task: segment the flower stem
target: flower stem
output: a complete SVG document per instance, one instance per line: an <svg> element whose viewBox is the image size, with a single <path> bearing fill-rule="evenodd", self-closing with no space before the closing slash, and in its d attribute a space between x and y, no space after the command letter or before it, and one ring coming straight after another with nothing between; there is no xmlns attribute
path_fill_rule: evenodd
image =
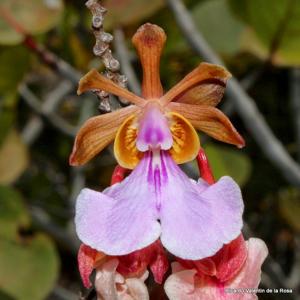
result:
<svg viewBox="0 0 300 300"><path fill-rule="evenodd" d="M203 148L201 148L197 156L197 162L200 175L207 183L211 184L215 183L215 180L210 167L208 159Z"/></svg>
<svg viewBox="0 0 300 300"><path fill-rule="evenodd" d="M126 174L128 171L128 169L124 168L119 165L117 165L114 170L112 176L111 181L111 185L113 185L113 184L121 182L124 178Z"/></svg>

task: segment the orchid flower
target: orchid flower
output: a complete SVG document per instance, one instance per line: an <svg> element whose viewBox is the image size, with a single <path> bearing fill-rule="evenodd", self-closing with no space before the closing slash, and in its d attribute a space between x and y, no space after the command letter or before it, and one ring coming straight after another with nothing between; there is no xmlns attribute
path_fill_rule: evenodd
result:
<svg viewBox="0 0 300 300"><path fill-rule="evenodd" d="M174 262L172 265L173 274L166 280L164 287L168 298L174 300L196 300L200 299L213 300L217 299L224 300L253 300L257 299L255 291L259 284L261 275L261 266L265 259L268 253L268 249L262 240L255 238L251 238L245 242L242 235L228 245L226 245L213 257L198 261L188 261Z"/></svg>
<svg viewBox="0 0 300 300"><path fill-rule="evenodd" d="M144 153L150 149L168 150L173 159L178 163L184 163L195 158L199 150L200 144L199 139L194 127L221 141L243 147L245 142L235 129L228 118L219 110L215 107L220 101L223 96L227 80L232 76L222 67L206 63L202 63L164 95L160 80L159 69L160 58L166 38L164 31L158 26L150 24L145 24L137 31L132 40L139 54L143 70L142 98L119 86L93 69L80 80L78 91L79 94L89 90L103 90L126 99L133 104L129 106L107 114L90 118L82 127L77 135L70 159L70 165L81 165L87 162L114 140L114 153L119 164L124 168L132 169L138 164Z"/></svg>
<svg viewBox="0 0 300 300"><path fill-rule="evenodd" d="M223 177L216 183L210 186L201 179L197 182L187 177L177 165L195 158L200 148L199 138L193 126L222 141L242 146L244 142L225 115L213 106L219 102L224 92L225 84L230 75L224 68L203 63L168 92L163 94L158 72L160 56L165 40L164 31L155 25L147 24L140 28L133 38L133 42L137 49L143 66L143 99L120 87L93 70L80 81L79 93L91 89L101 89L127 99L134 104L118 111L88 120L78 133L70 160L73 165L83 164L98 153L115 138L114 149L116 158L121 166L135 169L125 180L106 189L102 193L86 189L82 190L77 200L75 221L77 234L83 243L108 255L115 256L125 255L143 248L160 239L164 247L175 256L185 259L200 259L213 255L224 245L236 238L240 233L242 226L243 201L239 187L230 177Z"/></svg>

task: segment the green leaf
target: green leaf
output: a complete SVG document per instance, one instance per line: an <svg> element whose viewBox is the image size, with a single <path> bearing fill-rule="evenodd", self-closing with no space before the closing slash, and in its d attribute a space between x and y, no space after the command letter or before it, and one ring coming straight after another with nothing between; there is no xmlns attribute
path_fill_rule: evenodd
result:
<svg viewBox="0 0 300 300"><path fill-rule="evenodd" d="M11 130L15 120L16 112L16 106L18 98L15 92L11 93L8 93L2 96L0 96L0 117L1 121L0 132L0 148L7 135L10 131Z"/></svg>
<svg viewBox="0 0 300 300"><path fill-rule="evenodd" d="M8 295L2 291L0 289L0 299L3 300L14 300L16 299Z"/></svg>
<svg viewBox="0 0 300 300"><path fill-rule="evenodd" d="M274 64L285 65L300 65L300 2L291 0L246 0L242 1L238 0L228 0L232 10L245 24L249 25L250 29L244 38L244 49L252 52L262 57L267 58L272 53L271 59Z"/></svg>
<svg viewBox="0 0 300 300"><path fill-rule="evenodd" d="M299 219L300 213L300 191L296 189L292 188L280 191L278 200L279 208L281 214L289 224L290 226L299 232L300 232L300 217Z"/></svg>
<svg viewBox="0 0 300 300"><path fill-rule="evenodd" d="M241 47L241 37L245 27L232 13L228 8L226 0L211 0L207 1L201 2L194 7L192 13L193 17L200 32L201 32L212 47L215 50L222 53L232 55L239 51Z"/></svg>
<svg viewBox="0 0 300 300"><path fill-rule="evenodd" d="M204 148L210 163L215 179L217 180L221 177L226 175L231 176L241 187L245 184L249 178L251 174L251 162L249 158L243 153L239 150L235 148L232 149L228 147L211 144L206 144Z"/></svg>
<svg viewBox="0 0 300 300"><path fill-rule="evenodd" d="M72 53L74 64L73 64L77 69L84 70L86 69L91 59L90 51L87 51L87 50L83 45L77 33L73 31L69 34L68 40L69 38L69 45L71 53Z"/></svg>
<svg viewBox="0 0 300 300"><path fill-rule="evenodd" d="M23 172L27 168L29 161L28 149L17 132L12 130L6 137L2 144L0 148L0 184L9 184L15 181Z"/></svg>
<svg viewBox="0 0 300 300"><path fill-rule="evenodd" d="M6 94L12 91L16 91L18 85L21 81L29 68L30 60L30 55L28 51L25 47L21 46L13 46L15 47L9 46L11 47L0 48L0 88L1 94Z"/></svg>
<svg viewBox="0 0 300 300"><path fill-rule="evenodd" d="M29 224L29 217L20 195L15 191L8 187L0 186L0 272L1 292L17 300L37 300L44 299L51 290L56 281L58 273L59 263L57 252L52 242L46 235L42 234L26 235L24 236L19 233L19 229L26 229Z"/></svg>
<svg viewBox="0 0 300 300"><path fill-rule="evenodd" d="M5 139L6 136L11 128L12 127L15 115L13 111L9 110L7 111L0 111L1 124L0 131L0 148L2 144L2 143Z"/></svg>
<svg viewBox="0 0 300 300"><path fill-rule="evenodd" d="M46 236L42 234L36 234L33 239L24 241L14 241L4 239L0 240L0 280L2 288L6 293L13 296L17 299L24 300L34 300L44 299L52 288L55 283L58 271L58 259L56 251L50 239Z"/></svg>
<svg viewBox="0 0 300 300"><path fill-rule="evenodd" d="M110 28L114 27L118 25L127 25L139 22L143 20L148 17L152 16L158 9L162 8L164 4L164 0L150 0L152 1L144 0L109 0L103 1L103 5L108 11L105 20L105 26Z"/></svg>
<svg viewBox="0 0 300 300"><path fill-rule="evenodd" d="M0 43L2 44L11 45L21 43L23 40L24 36L16 31L16 26L21 26L22 30L30 34L34 35L43 33L56 26L62 16L63 8L63 0L26 0L26 6L23 0L2 0L0 6L0 12L1 16L0 21Z"/></svg>
<svg viewBox="0 0 300 300"><path fill-rule="evenodd" d="M27 227L29 224L29 216L22 201L20 194L11 188L4 186L0 186L0 238L6 237L7 238L14 239L17 237L17 233L18 227Z"/></svg>

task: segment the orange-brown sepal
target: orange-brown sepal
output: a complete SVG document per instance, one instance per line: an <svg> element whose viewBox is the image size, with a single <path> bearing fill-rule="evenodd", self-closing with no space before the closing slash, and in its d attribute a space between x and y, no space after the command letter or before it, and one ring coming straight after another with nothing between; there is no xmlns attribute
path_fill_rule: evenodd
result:
<svg viewBox="0 0 300 300"><path fill-rule="evenodd" d="M235 145L240 148L245 147L245 142L244 140L234 127L231 122L221 111L216 108L210 106L200 105L196 105L181 103L172 103L174 102L168 104L167 108L171 110L179 113L189 120L196 129L204 132L210 136L220 141Z"/></svg>
<svg viewBox="0 0 300 300"><path fill-rule="evenodd" d="M94 90L103 90L109 93L111 93L117 96L125 99L134 104L139 105L143 105L145 100L118 85L111 80L100 74L98 72L96 69L93 69L80 79L78 88L77 92L79 96L81 94L84 92Z"/></svg>
<svg viewBox="0 0 300 300"><path fill-rule="evenodd" d="M187 75L177 84L166 93L161 99L161 103L165 105L171 101L193 104L204 105L216 106L220 101L224 93L227 80L232 76L226 69L221 66L216 65L207 63L201 63L200 65Z"/></svg>
<svg viewBox="0 0 300 300"><path fill-rule="evenodd" d="M166 36L162 28L159 27L159 26L148 23L141 26L135 34L132 39L132 41L137 50L142 66L143 71L142 94L145 99L152 99L161 97L163 93L163 89L161 84L159 71L160 59L163 48L166 40Z"/></svg>
<svg viewBox="0 0 300 300"><path fill-rule="evenodd" d="M80 129L76 137L71 155L69 161L70 165L77 166L82 165L87 162L100 152L109 144L114 140L116 134L119 127L126 118L131 115L138 112L140 109L136 106L128 106L128 107L106 114L90 118L84 124Z"/></svg>

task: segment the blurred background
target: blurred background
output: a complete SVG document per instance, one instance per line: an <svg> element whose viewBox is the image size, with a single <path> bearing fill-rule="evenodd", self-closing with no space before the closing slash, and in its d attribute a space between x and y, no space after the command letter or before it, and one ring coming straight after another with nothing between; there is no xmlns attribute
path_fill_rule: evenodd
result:
<svg viewBox="0 0 300 300"><path fill-rule="evenodd" d="M264 265L261 288L293 288L293 294L260 294L259 299L299 299L300 285L300 164L300 20L300 2L296 0L179 0L112 0L100 2L108 11L103 21L104 29L115 37L109 47L121 66L121 73L127 76L129 89L139 93L141 74L139 62L130 40L137 28L145 22L155 23L164 28L168 37L161 64L161 74L163 85L166 91L202 61L207 61L224 64L239 81L232 80L220 106L246 140L246 148L240 149L219 143L201 134L201 142L206 151L216 178L226 174L232 176L242 187L245 204L245 237L254 236L262 238L268 245L270 256ZM75 135L80 125L89 117L122 105L113 98L99 108L99 99L94 94L76 95L77 83L80 77L93 67L105 72L104 60L92 54L95 41L91 27L92 15L83 1L67 0L0 0L0 299L38 300L43 299L78 299L82 287L77 268L76 256L79 244L74 231L73 218L76 196L84 186L100 190L109 185L112 172L116 163L110 147L83 168L69 167L68 161ZM182 166L191 177L197 178L198 172L195 164ZM152 299L164 299L159 288L152 286ZM80 299L93 299L93 293Z"/></svg>

